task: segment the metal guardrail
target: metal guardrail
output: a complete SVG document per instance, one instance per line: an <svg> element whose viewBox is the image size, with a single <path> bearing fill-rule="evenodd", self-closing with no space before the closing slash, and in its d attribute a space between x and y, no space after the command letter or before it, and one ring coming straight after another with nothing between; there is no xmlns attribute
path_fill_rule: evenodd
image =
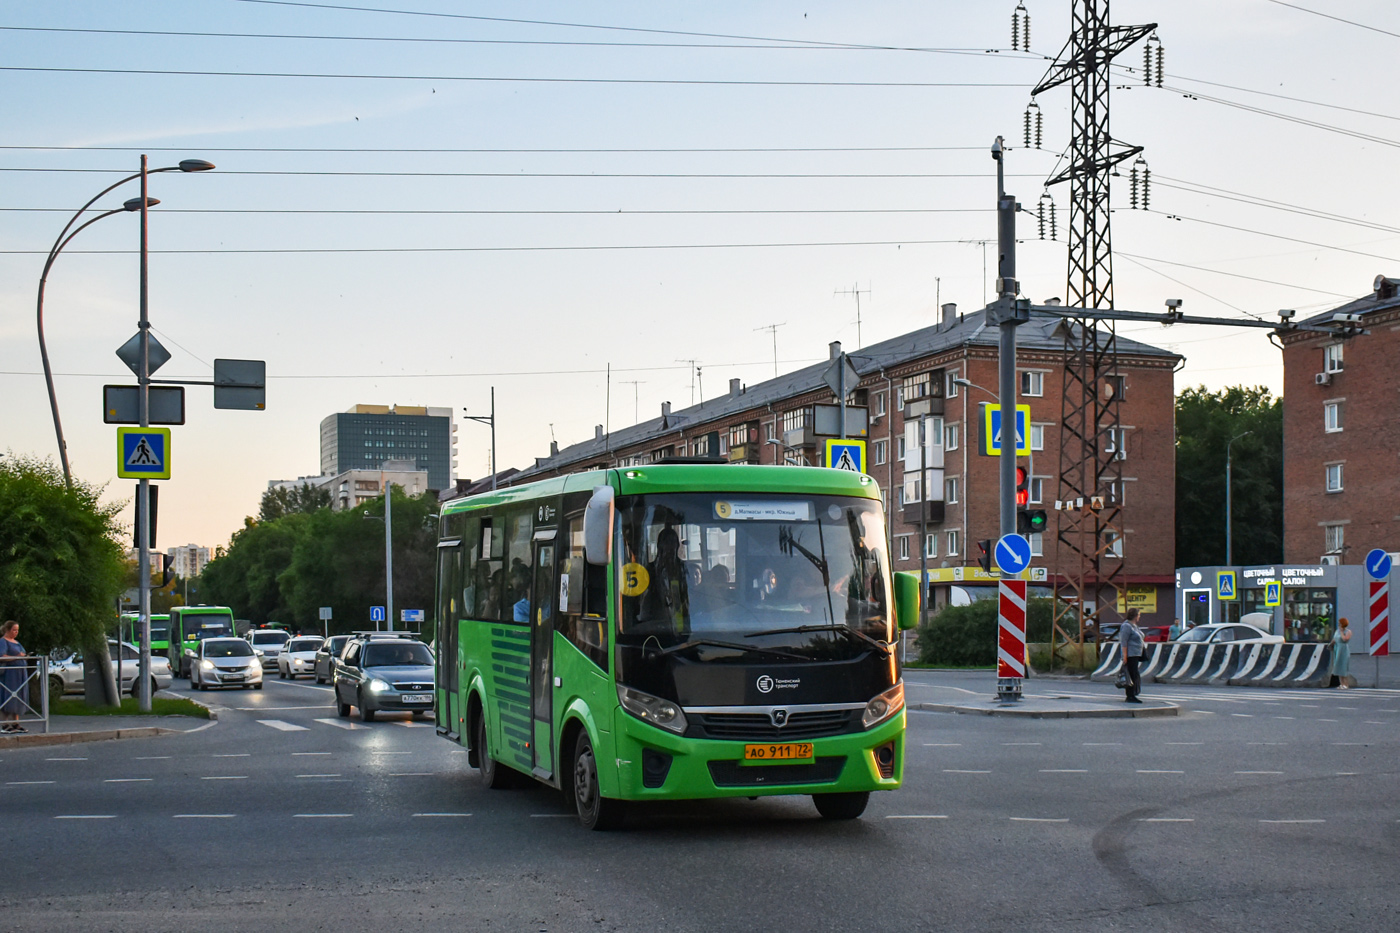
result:
<svg viewBox="0 0 1400 933"><path fill-rule="evenodd" d="M0 669L6 676L0 683L0 709L9 714L18 713L20 726L36 725L42 733L48 733L50 712L49 703L48 676L49 660L47 656L36 656L27 655L6 657L0 664ZM23 670L24 678L17 687L11 687L6 684L17 668Z"/></svg>

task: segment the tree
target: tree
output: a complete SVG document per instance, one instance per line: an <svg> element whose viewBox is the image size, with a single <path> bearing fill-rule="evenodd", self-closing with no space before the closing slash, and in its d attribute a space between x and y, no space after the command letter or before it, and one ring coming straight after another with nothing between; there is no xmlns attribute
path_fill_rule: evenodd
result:
<svg viewBox="0 0 1400 933"><path fill-rule="evenodd" d="M1282 450L1282 400L1273 398L1268 388L1235 386L1213 394L1203 386L1184 390L1176 399L1176 554L1182 567L1225 564L1225 483L1227 444L1232 466L1233 559L1236 564L1266 564L1282 560L1283 509Z"/></svg>
<svg viewBox="0 0 1400 933"><path fill-rule="evenodd" d="M95 688L87 695L97 704L117 701L115 681L108 663L106 631L115 622L117 599L124 586L125 566L117 517L122 506L99 504L100 489L76 480L70 488L52 461L7 457L0 461L0 618L20 621L25 649L38 655L64 645L85 649L87 682Z"/></svg>
<svg viewBox="0 0 1400 933"><path fill-rule="evenodd" d="M279 579L290 568L295 548L317 517L331 515L328 508L312 514L294 513L275 520L259 521L247 517L244 528L234 534L228 549L219 551L216 557L204 568L202 602L232 607L237 618L245 618L258 625L271 621L291 621L293 616Z"/></svg>
<svg viewBox="0 0 1400 933"><path fill-rule="evenodd" d="M331 493L328 489L311 486L308 482L288 489L284 487L271 488L264 493L261 501L258 521L264 523L276 520L292 514L303 513L313 513L323 508L328 509L332 503Z"/></svg>

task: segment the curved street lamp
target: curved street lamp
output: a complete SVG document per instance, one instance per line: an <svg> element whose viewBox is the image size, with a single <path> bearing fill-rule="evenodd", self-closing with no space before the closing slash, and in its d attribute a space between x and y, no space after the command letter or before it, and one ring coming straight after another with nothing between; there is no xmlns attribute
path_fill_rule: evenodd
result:
<svg viewBox="0 0 1400 933"><path fill-rule="evenodd" d="M130 199L120 208L107 211L90 218L73 230L73 225L99 199L121 185L154 172L198 172L211 170L216 167L208 161L197 159L187 159L174 166L139 172L122 179L99 192L76 212L60 233L47 257L39 283L37 298L37 326L40 351L56 434L59 453L66 484L71 489L71 475L49 358L47 353L43 322L43 303L48 274L59 253L82 230L101 219L121 213L140 212L144 215L147 209L160 203L157 199L147 197Z"/></svg>

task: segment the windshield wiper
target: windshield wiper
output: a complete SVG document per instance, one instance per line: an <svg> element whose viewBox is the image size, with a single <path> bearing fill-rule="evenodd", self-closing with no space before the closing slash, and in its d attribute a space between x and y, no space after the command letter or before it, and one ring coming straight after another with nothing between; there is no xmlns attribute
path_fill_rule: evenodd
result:
<svg viewBox="0 0 1400 933"><path fill-rule="evenodd" d="M807 661L811 658L779 650L702 638L689 640L660 650L659 654L663 657L693 647L701 645L735 650L745 653L761 653L779 657L802 661Z"/></svg>
<svg viewBox="0 0 1400 933"><path fill-rule="evenodd" d="M836 632L869 644L881 652L884 657L890 657L890 646L860 631L852 629L845 625L831 624L827 625L807 625L783 629L761 631L747 634L743 637L749 638L779 634L821 632Z"/></svg>

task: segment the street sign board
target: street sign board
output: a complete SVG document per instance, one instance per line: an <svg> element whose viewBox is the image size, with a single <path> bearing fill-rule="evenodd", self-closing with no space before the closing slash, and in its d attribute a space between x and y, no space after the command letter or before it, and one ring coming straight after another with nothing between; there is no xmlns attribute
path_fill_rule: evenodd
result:
<svg viewBox="0 0 1400 933"><path fill-rule="evenodd" d="M999 539L994 549L994 558L998 568L1005 574L1013 576L1019 574L1028 567L1031 559L1031 547L1028 539L1018 534L1008 534Z"/></svg>
<svg viewBox="0 0 1400 933"><path fill-rule="evenodd" d="M860 440L830 438L825 441L825 462L828 467L858 473L863 473L865 464L865 442Z"/></svg>
<svg viewBox="0 0 1400 933"><path fill-rule="evenodd" d="M140 378L141 373L140 360L140 334L139 332L115 351L119 358ZM154 373L164 365L171 357L170 353L161 345L154 335L148 335L148 353L149 367L147 375Z"/></svg>
<svg viewBox="0 0 1400 933"><path fill-rule="evenodd" d="M847 394L851 393L858 385L861 378L847 355L842 352L837 359L833 360L824 372L823 379L837 397L841 396L842 388L841 381L844 368L844 389Z"/></svg>
<svg viewBox="0 0 1400 933"><path fill-rule="evenodd" d="M1281 606L1281 583L1276 581L1269 581L1265 583L1265 598L1264 603L1266 607L1274 608Z"/></svg>
<svg viewBox="0 0 1400 933"><path fill-rule="evenodd" d="M401 620L404 622L423 623L424 619L424 610L420 609L405 609L401 611Z"/></svg>
<svg viewBox="0 0 1400 933"><path fill-rule="evenodd" d="M266 362L261 360L242 360L214 359L214 405L215 409L265 410L265 398Z"/></svg>
<svg viewBox="0 0 1400 933"><path fill-rule="evenodd" d="M1026 605L1027 583L1023 580L1001 580L998 585L998 678L1023 678L1026 673Z"/></svg>
<svg viewBox="0 0 1400 933"><path fill-rule="evenodd" d="M814 435L825 437L835 437L841 434L841 410L840 405L814 404ZM846 409L846 428L845 433L847 437L867 437L869 432L869 409L865 406L848 405Z"/></svg>
<svg viewBox="0 0 1400 933"><path fill-rule="evenodd" d="M1218 571L1217 576L1217 598L1222 601L1235 600L1237 596L1237 581L1235 571Z"/></svg>
<svg viewBox="0 0 1400 933"><path fill-rule="evenodd" d="M1369 584L1369 652L1373 657L1389 656L1389 637L1388 630L1389 616L1388 601L1389 580L1371 580Z"/></svg>
<svg viewBox="0 0 1400 933"><path fill-rule="evenodd" d="M169 479L171 475L171 432L169 428L149 427L119 427L117 432L118 462L118 477L136 479Z"/></svg>
<svg viewBox="0 0 1400 933"><path fill-rule="evenodd" d="M1392 559L1389 553L1379 547L1368 552L1365 559L1366 572L1375 580L1385 580L1390 576L1392 568Z"/></svg>
<svg viewBox="0 0 1400 933"><path fill-rule="evenodd" d="M984 422L982 436L982 454L990 456L999 456L1001 451L1001 429L1002 425L1001 406L994 404L984 405ZM1017 405L1015 414L1016 430L1016 451L1018 455L1027 455L1031 453L1029 432L1030 422L1030 405Z"/></svg>
<svg viewBox="0 0 1400 933"><path fill-rule="evenodd" d="M324 621L328 621L332 620L332 611L333 607L325 606L319 608L319 620Z"/></svg>
<svg viewBox="0 0 1400 933"><path fill-rule="evenodd" d="M150 386L148 390L148 423L154 425L181 425L185 423L184 386ZM127 385L104 385L103 390L103 412L104 422L110 424L139 424L139 386Z"/></svg>
<svg viewBox="0 0 1400 933"><path fill-rule="evenodd" d="M386 621L386 611L384 606L370 606L370 621L378 623Z"/></svg>

